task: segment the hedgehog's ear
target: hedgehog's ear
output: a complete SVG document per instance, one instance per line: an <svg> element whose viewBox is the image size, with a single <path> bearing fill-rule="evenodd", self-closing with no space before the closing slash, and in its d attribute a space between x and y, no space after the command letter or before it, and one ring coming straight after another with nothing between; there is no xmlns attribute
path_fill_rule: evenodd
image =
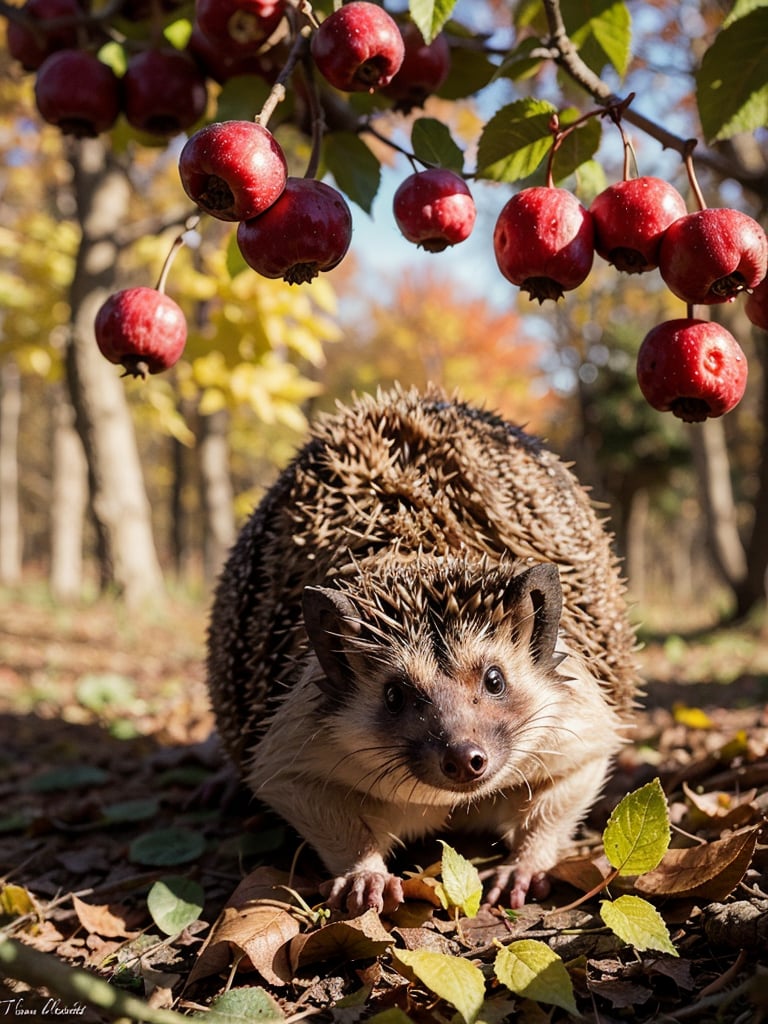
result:
<svg viewBox="0 0 768 1024"><path fill-rule="evenodd" d="M520 639L528 644L535 662L554 667L563 659L554 653L561 619L563 597L558 568L553 563L541 563L531 567L515 577L511 596L516 610L516 615L520 617Z"/></svg>
<svg viewBox="0 0 768 1024"><path fill-rule="evenodd" d="M354 673L349 658L347 641L360 633L360 626L357 613L351 601L342 592L333 589L307 586L303 592L303 612L306 631L324 674L324 678L318 681L319 688L330 696L336 697L349 690L354 678Z"/></svg>

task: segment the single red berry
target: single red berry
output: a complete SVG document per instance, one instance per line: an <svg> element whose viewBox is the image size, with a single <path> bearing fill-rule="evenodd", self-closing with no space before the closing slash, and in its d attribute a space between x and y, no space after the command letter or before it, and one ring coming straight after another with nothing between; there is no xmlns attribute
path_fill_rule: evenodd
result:
<svg viewBox="0 0 768 1024"><path fill-rule="evenodd" d="M451 64L450 46L444 34L438 34L428 45L417 27L411 20L399 24L404 46L404 57L399 70L390 83L381 90L383 94L395 101L395 108L406 113L416 107L422 107L427 97L437 92L447 77Z"/></svg>
<svg viewBox="0 0 768 1024"><path fill-rule="evenodd" d="M396 223L406 239L431 252L439 252L466 239L472 231L476 217L476 207L470 191L465 182L459 175L448 169L434 168L412 174L401 183L394 195L393 210Z"/></svg>
<svg viewBox="0 0 768 1024"><path fill-rule="evenodd" d="M764 278L748 295L745 305L745 312L751 323L763 330L768 331L768 278Z"/></svg>
<svg viewBox="0 0 768 1024"><path fill-rule="evenodd" d="M595 198L590 207L595 229L595 248L597 253L622 272L642 273L658 267L658 254L664 232L676 220L686 215L687 211L684 199L674 187L662 179L645 176L618 182L608 187Z"/></svg>
<svg viewBox="0 0 768 1024"><path fill-rule="evenodd" d="M182 149L179 160L179 171L182 185L191 199L212 216L225 221L244 221L263 213L282 193L286 183L287 167L283 151L269 131L253 121L226 121L207 125L191 136Z"/></svg>
<svg viewBox="0 0 768 1024"><path fill-rule="evenodd" d="M310 282L319 272L333 269L345 255L351 241L352 221L350 210L341 194L334 188L314 179L289 177L281 197L258 217L240 223L237 230L237 242L244 259L258 273L268 278L282 278L292 284Z"/></svg>
<svg viewBox="0 0 768 1024"><path fill-rule="evenodd" d="M78 29L75 22L61 25L57 28L43 28L42 24L60 19L82 17L83 11L78 0L27 0L22 9L30 24L25 24L9 20L7 28L7 45L10 55L21 63L25 71L33 71L40 67L47 56L61 49L76 49L78 45Z"/></svg>
<svg viewBox="0 0 768 1024"><path fill-rule="evenodd" d="M284 17L286 4L284 0L195 0L195 21L201 31L225 52L235 47L254 51L271 36Z"/></svg>
<svg viewBox="0 0 768 1024"><path fill-rule="evenodd" d="M121 104L120 84L112 69L87 50L70 49L57 51L45 59L38 70L35 81L35 98L38 111L45 121L57 126L63 134L79 138L95 136L112 128L120 112Z"/></svg>
<svg viewBox="0 0 768 1024"><path fill-rule="evenodd" d="M134 128L155 136L168 137L178 134L191 126L202 117L207 105L207 90L205 78L190 54L167 48L142 51L130 59L123 80L125 117Z"/></svg>
<svg viewBox="0 0 768 1024"><path fill-rule="evenodd" d="M545 186L535 186L523 190L510 199L500 213L494 231L494 249L498 265L505 277L541 303L546 299L559 300L564 292L574 289L586 279L592 266L594 253L594 231L591 215L571 193L564 189Z"/></svg>
<svg viewBox="0 0 768 1024"><path fill-rule="evenodd" d="M713 208L699 211L678 219L664 233L659 254L659 268L662 278L673 293L688 304L716 304L731 300L741 291L752 289L765 277L768 266L768 241L762 228L754 219L739 211L725 208Z"/></svg>
<svg viewBox="0 0 768 1024"><path fill-rule="evenodd" d="M404 54L404 42L397 24L382 7L364 0L355 0L337 9L323 21L312 37L311 52L318 69L330 84L343 91L363 91L372 92L389 84L401 66Z"/></svg>
<svg viewBox="0 0 768 1024"><path fill-rule="evenodd" d="M652 407L660 411L670 411L685 422L700 422L709 417L718 417L734 408L742 398L746 387L748 368L745 355L735 338L719 323L688 318L683 318L660 323L645 336L638 353L637 376L641 392Z"/></svg>
<svg viewBox="0 0 768 1024"><path fill-rule="evenodd" d="M125 374L144 377L169 369L178 361L185 347L187 330L184 314L176 302L164 293L150 287L133 287L116 292L108 297L97 313L94 326L97 345L106 359L125 368Z"/></svg>

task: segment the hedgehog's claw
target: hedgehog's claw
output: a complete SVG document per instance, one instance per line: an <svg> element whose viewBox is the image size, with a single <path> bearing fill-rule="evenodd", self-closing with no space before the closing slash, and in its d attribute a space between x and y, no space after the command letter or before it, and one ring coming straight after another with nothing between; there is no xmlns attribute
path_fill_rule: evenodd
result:
<svg viewBox="0 0 768 1024"><path fill-rule="evenodd" d="M327 902L331 909L345 911L352 916L358 916L371 909L381 913L389 913L395 910L404 898L401 878L390 874L370 871L364 871L336 877L327 886Z"/></svg>

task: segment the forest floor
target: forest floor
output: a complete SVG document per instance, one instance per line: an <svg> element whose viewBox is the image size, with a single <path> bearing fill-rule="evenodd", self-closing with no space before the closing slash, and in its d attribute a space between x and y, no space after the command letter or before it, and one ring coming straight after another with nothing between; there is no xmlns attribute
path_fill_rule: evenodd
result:
<svg viewBox="0 0 768 1024"><path fill-rule="evenodd" d="M316 908L319 867L305 848L291 872L298 841L233 785L221 787L224 763L213 734L204 681L205 607L195 601L175 600L150 614L133 615L106 599L84 607L59 608L28 590L0 593L0 941L0 966L0 1016L103 1021L117 1017L170 1023L169 1008L186 1015L204 1011L228 987L247 1002L220 1001L217 1020L279 1020L313 1016L317 1020L449 1021L457 1005L467 1020L574 1021L574 1007L596 1024L624 1021L768 1022L768 626L763 615L740 627L645 637L640 659L648 693L631 740L622 753L609 786L547 900L515 914L484 908L469 918L442 909L431 879L388 920L371 913L351 922L329 922L320 914L300 911L295 895L274 886L289 882ZM672 825L672 846L658 871L567 909L606 870L601 833L619 799L656 779L661 781ZM570 979L565 996L560 983L513 992L490 974L500 948L525 938L546 943L566 963ZM621 892L638 894L655 905L673 946L665 951L636 937L629 946L599 918L600 902ZM428 961L398 959L390 948L442 954L471 973L462 993L429 974ZM401 854L401 871L440 860L436 843ZM119 1002L105 1008L103 990L84 989L74 967L106 981ZM481 970L486 1000L479 1011L461 1002Z"/></svg>

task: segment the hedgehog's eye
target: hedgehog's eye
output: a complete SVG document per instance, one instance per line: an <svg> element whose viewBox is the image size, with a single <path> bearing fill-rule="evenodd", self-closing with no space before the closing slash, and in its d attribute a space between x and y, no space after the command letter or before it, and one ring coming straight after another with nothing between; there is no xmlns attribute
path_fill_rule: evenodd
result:
<svg viewBox="0 0 768 1024"><path fill-rule="evenodd" d="M384 702L387 710L393 715L399 713L403 708L405 704L405 691L403 685L396 681L390 681L386 686L384 690Z"/></svg>
<svg viewBox="0 0 768 1024"><path fill-rule="evenodd" d="M497 666L493 665L486 669L483 679L483 685L487 693L493 696L500 696L505 692L507 684L505 677L501 669Z"/></svg>

